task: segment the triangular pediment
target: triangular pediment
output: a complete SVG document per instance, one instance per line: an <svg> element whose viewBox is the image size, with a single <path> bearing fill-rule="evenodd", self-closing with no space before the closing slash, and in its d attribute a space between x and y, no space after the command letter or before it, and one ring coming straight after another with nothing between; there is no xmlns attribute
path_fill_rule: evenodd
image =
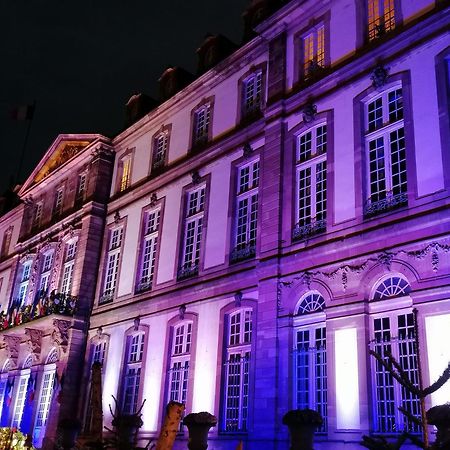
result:
<svg viewBox="0 0 450 450"><path fill-rule="evenodd" d="M32 187L47 178L65 164L81 153L100 136L98 135L60 135L53 143L43 157L40 162L26 181L19 192L19 196L27 191Z"/></svg>

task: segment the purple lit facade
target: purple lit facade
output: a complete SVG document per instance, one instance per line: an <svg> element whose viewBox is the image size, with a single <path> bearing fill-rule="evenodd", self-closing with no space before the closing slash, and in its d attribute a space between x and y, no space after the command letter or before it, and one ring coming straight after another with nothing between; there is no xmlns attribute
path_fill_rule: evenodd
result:
<svg viewBox="0 0 450 450"><path fill-rule="evenodd" d="M287 428L280 422L285 411L300 407L316 408L326 419L317 436L317 449L356 449L363 433L397 434L407 427L396 406L418 413L418 400L409 396L369 357L368 348L390 349L413 379L417 379L417 358L413 346L413 308L418 312L424 383L432 383L450 361L450 220L449 51L448 9L441 0L334 0L326 2L290 2L278 8L270 2L253 2L244 17L248 27L257 22L256 35L236 50L221 36L209 36L198 51L200 74L193 82L181 68L167 69L161 78L161 96L166 100L109 142L101 142L116 155L110 183L106 156L100 186L112 186L107 196L101 196L80 211L80 236L93 236L89 220L96 222L95 242L90 256L77 256L73 294L81 298L80 289L93 289L82 296L87 305L92 303L78 412L85 422L90 366L94 360L102 361L104 425L112 426L108 406L116 396L124 413L134 413L144 401L142 443L158 435L166 404L171 398L185 403L187 412L209 411L220 419L209 435L211 449L234 449L241 439L247 449L287 449ZM16 265L46 239L33 237L25 246L18 235L28 202L0 219L0 239L14 223L11 255L0 264L1 296L4 311L24 283ZM22 187L22 199L32 196L34 205L45 188L56 195L65 165L35 185ZM28 352L20 347L18 362L0 375L1 380L15 378L12 406L19 396L20 378ZM449 384L428 399L428 406L450 402ZM1 332L5 337L4 364L10 361L8 337L29 327L20 325ZM75 383L70 364L64 367L65 386ZM180 432L175 448L186 448L187 432ZM134 95L127 107L137 109L143 97ZM73 342L84 340L73 324ZM79 358L84 352L74 343L73 354ZM64 237L64 220L54 227ZM51 328L53 315L40 320ZM97 280L87 284L82 271ZM37 270L42 278L45 259ZM74 407L67 398L60 405ZM44 362L36 370L45 374Z"/></svg>

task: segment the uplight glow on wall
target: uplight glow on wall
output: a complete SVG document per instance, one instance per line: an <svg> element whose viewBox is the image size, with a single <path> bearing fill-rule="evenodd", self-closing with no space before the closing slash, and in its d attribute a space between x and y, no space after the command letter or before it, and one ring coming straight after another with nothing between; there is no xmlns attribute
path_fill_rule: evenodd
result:
<svg viewBox="0 0 450 450"><path fill-rule="evenodd" d="M450 362L450 314L445 314L441 315L431 316L425 318L425 326L426 330L429 373L431 383L435 382ZM431 394L432 406L443 404L450 400L450 382L448 381L438 390Z"/></svg>
<svg viewBox="0 0 450 450"><path fill-rule="evenodd" d="M336 411L337 429L344 430L351 430L360 429L359 391L357 347L357 332L356 328L348 328L335 330L335 360L336 382Z"/></svg>

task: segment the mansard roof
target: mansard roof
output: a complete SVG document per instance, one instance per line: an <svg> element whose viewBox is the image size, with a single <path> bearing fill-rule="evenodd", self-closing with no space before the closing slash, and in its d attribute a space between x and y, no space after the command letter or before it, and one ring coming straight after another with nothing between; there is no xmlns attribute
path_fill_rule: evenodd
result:
<svg viewBox="0 0 450 450"><path fill-rule="evenodd" d="M89 148L98 141L109 142L109 139L99 134L60 134L51 145L31 174L24 183L18 194L20 198L34 187L64 166L78 155L85 152Z"/></svg>

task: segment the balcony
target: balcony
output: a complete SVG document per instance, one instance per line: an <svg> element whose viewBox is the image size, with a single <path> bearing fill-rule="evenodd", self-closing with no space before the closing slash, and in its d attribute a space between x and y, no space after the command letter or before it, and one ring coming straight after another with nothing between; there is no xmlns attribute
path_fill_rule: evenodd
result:
<svg viewBox="0 0 450 450"><path fill-rule="evenodd" d="M317 220L307 224L301 225L297 223L293 230L292 235L292 239L295 241L301 241L305 240L314 235L322 233L326 231L326 220L324 219L322 220Z"/></svg>
<svg viewBox="0 0 450 450"><path fill-rule="evenodd" d="M199 274L199 267L198 263L194 263L196 264L189 265L185 265L178 270L177 279L178 281L193 277Z"/></svg>
<svg viewBox="0 0 450 450"><path fill-rule="evenodd" d="M256 247L255 243L247 243L249 244L240 245L235 248L231 253L230 258L230 263L234 263L249 259L254 258L256 254Z"/></svg>
<svg viewBox="0 0 450 450"><path fill-rule="evenodd" d="M62 293L52 293L48 295L45 293L38 293L33 304L18 306L18 302L16 299L7 312L0 312L0 331L5 330L54 314L69 316L73 316L76 310L78 299L77 297Z"/></svg>
<svg viewBox="0 0 450 450"><path fill-rule="evenodd" d="M109 289L111 290L105 290L101 295L99 298L99 305L109 303L113 301L115 290L113 289Z"/></svg>
<svg viewBox="0 0 450 450"><path fill-rule="evenodd" d="M387 193L386 198L373 202L370 199L366 204L364 210L364 216L368 218L376 215L396 209L407 205L408 201L407 193L400 193L392 196L392 193Z"/></svg>

